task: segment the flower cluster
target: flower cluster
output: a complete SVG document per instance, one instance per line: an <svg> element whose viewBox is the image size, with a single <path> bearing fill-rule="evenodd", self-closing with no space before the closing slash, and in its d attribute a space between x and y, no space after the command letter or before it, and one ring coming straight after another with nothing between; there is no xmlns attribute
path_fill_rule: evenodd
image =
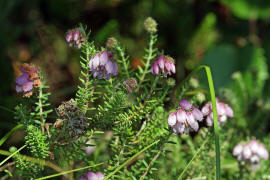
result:
<svg viewBox="0 0 270 180"><path fill-rule="evenodd" d="M192 105L189 101L185 100L181 100L179 104L180 109L179 109L175 112L171 112L168 119L168 125L173 128L174 133L177 134L189 133L190 129L192 131L198 131L199 127L198 121L202 121L203 119L203 115L200 110Z"/></svg>
<svg viewBox="0 0 270 180"><path fill-rule="evenodd" d="M113 55L113 54L110 53L106 51L102 51L91 58L89 63L90 69L93 73L93 77L96 78L96 77L100 79L105 78L108 80L112 75L115 76L116 76L118 72L118 68L117 63L112 60L111 59Z"/></svg>
<svg viewBox="0 0 270 180"><path fill-rule="evenodd" d="M41 82L38 73L38 69L35 67L31 65L24 63L23 65L22 63L20 70L22 74L23 75L18 76L16 80L16 91L19 92L23 92L23 96L26 97L30 97L33 93L33 87L36 88L40 87Z"/></svg>
<svg viewBox="0 0 270 180"><path fill-rule="evenodd" d="M255 140L250 140L249 142L245 144L241 143L237 144L234 149L233 151L233 155L236 156L238 161L241 162L245 161L252 165L255 165L260 163L260 159L264 159L267 160L269 156L268 152L264 145Z"/></svg>
<svg viewBox="0 0 270 180"><path fill-rule="evenodd" d="M76 28L74 29L73 29L67 32L66 37L66 41L68 42L69 46L73 46L78 48L79 49L80 49L82 44L86 39L81 29L80 28Z"/></svg>
<svg viewBox="0 0 270 180"><path fill-rule="evenodd" d="M230 106L222 102L217 99L216 102L217 109L218 119L219 124L222 124L226 122L227 118L228 117L232 118L233 116L233 111ZM202 111L203 115L206 116L206 123L208 126L212 126L213 124L213 117L212 104L211 102L207 102L209 103L205 104L201 111Z"/></svg>
<svg viewBox="0 0 270 180"><path fill-rule="evenodd" d="M94 173L95 172L88 171L86 175L86 177L80 177L79 180L100 180L104 179L104 174L102 172L98 172Z"/></svg>
<svg viewBox="0 0 270 180"><path fill-rule="evenodd" d="M171 57L162 55L159 55L159 56L153 63L151 67L152 74L155 75L160 75L161 72L166 78L167 74L172 75L170 74L175 74L176 71L174 61Z"/></svg>

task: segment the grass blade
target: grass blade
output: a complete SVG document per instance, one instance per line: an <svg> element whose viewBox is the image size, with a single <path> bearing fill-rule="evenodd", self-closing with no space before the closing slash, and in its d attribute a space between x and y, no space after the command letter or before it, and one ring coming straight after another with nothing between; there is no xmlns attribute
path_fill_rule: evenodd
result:
<svg viewBox="0 0 270 180"><path fill-rule="evenodd" d="M5 159L0 163L0 166L10 159L11 158L20 151L27 146L25 145L23 146L17 150L13 153L11 154Z"/></svg>
<svg viewBox="0 0 270 180"><path fill-rule="evenodd" d="M51 175L36 179L37 180L42 180L51 178L66 174L74 172L79 171L93 167L94 167L104 164L102 163L98 163L100 164L90 165L85 167L79 168L72 170L66 171L59 173Z"/></svg>
<svg viewBox="0 0 270 180"><path fill-rule="evenodd" d="M191 72L186 79L184 79L180 85L177 87L181 87L180 88L196 73L200 70L203 69L205 70L207 77L208 83L211 99L213 115L214 122L214 126L215 144L216 162L216 180L220 180L220 154L219 135L219 131L218 120L216 104L215 92L213 80L210 67L205 65L201 65ZM197 151L191 160L188 165L189 166L190 164L198 154L196 153L199 151ZM175 92L176 94L180 92L181 89L177 89ZM178 179L181 179L183 175L184 170L179 177ZM186 167L185 169L187 169Z"/></svg>
<svg viewBox="0 0 270 180"><path fill-rule="evenodd" d="M7 140L9 136L13 134L14 132L23 127L23 125L21 124L19 124L16 126L7 133L0 141L0 146Z"/></svg>

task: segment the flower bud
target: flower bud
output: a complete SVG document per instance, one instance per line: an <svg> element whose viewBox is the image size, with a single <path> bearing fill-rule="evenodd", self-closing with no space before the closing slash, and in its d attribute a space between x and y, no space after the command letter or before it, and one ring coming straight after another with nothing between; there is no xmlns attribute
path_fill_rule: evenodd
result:
<svg viewBox="0 0 270 180"><path fill-rule="evenodd" d="M12 146L9 148L9 152L13 153L17 151L17 148L14 146Z"/></svg>
<svg viewBox="0 0 270 180"><path fill-rule="evenodd" d="M206 99L205 94L204 94L200 92L198 92L195 97L196 99L199 103L203 103L205 100Z"/></svg>
<svg viewBox="0 0 270 180"><path fill-rule="evenodd" d="M144 26L146 31L150 33L156 33L157 31L157 23L153 18L149 17L144 21Z"/></svg>
<svg viewBox="0 0 270 180"><path fill-rule="evenodd" d="M109 49L113 49L117 46L118 42L114 37L111 37L110 39L109 37L106 43L106 47Z"/></svg>
<svg viewBox="0 0 270 180"><path fill-rule="evenodd" d="M180 101L179 106L184 109L186 110L190 110L192 108L192 104L188 101L184 99Z"/></svg>
<svg viewBox="0 0 270 180"><path fill-rule="evenodd" d="M174 87L175 85L175 79L171 78L167 78L169 79L166 81L168 85L169 86Z"/></svg>
<svg viewBox="0 0 270 180"><path fill-rule="evenodd" d="M197 79L192 77L189 79L189 85L193 88L198 88L199 87L199 83Z"/></svg>

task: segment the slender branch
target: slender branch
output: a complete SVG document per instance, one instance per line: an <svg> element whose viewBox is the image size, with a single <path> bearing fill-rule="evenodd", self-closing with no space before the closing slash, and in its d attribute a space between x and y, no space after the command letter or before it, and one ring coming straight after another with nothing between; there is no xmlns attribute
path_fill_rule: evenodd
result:
<svg viewBox="0 0 270 180"><path fill-rule="evenodd" d="M153 46L155 42L155 34L150 34L150 39L148 53L146 59L146 63L143 65L145 66L143 72L143 73L138 84L138 89L137 87L136 92L138 92L144 80L148 70L150 66L150 62L153 58L154 57L153 55L154 51Z"/></svg>
<svg viewBox="0 0 270 180"><path fill-rule="evenodd" d="M61 172L60 173L51 175L36 179L37 180L42 180L51 178L66 174L67 174L79 171L93 167L99 166L105 163L98 163L100 164L90 165L85 167L79 168L72 170Z"/></svg>
<svg viewBox="0 0 270 180"><path fill-rule="evenodd" d="M43 83L42 83L39 88L39 102L38 100L39 106L39 111L41 123L42 135L44 133L45 119L44 121L43 112L42 97L43 92L42 94Z"/></svg>
<svg viewBox="0 0 270 180"><path fill-rule="evenodd" d="M199 154L202 150L209 140L210 138L211 140L211 136L208 136L208 137L197 151L189 162L184 169L178 178L178 180L180 180L184 177L183 176L191 164L194 160Z"/></svg>
<svg viewBox="0 0 270 180"><path fill-rule="evenodd" d="M162 152L165 146L165 144L168 140L171 135L172 134L168 135L162 146L161 146L159 150L154 157L148 166L146 170L141 177L140 180L143 180L144 178L148 173L152 166L159 156L161 152Z"/></svg>
<svg viewBox="0 0 270 180"><path fill-rule="evenodd" d="M86 56L87 61L86 65L87 69L85 83L85 89L88 90L89 76L89 69L88 65L89 61L89 57L90 53L88 47L86 50L86 54L87 58ZM89 95L87 99L88 99L88 100L85 106L85 112L86 110L85 114L87 112L89 104Z"/></svg>
<svg viewBox="0 0 270 180"><path fill-rule="evenodd" d="M121 165L118 167L112 172L107 176L103 179L106 180L108 179L116 173L125 166L138 156L148 149L150 148L159 142L161 140L158 140L153 143L149 145L134 155L126 161Z"/></svg>
<svg viewBox="0 0 270 180"><path fill-rule="evenodd" d="M5 169L16 164L18 162L11 162L4 165L5 166L0 167L0 172L4 171Z"/></svg>
<svg viewBox="0 0 270 180"><path fill-rule="evenodd" d="M117 46L116 49L118 51L121 58L121 62L123 65L128 79L130 77L129 74L127 60L129 58L125 57L124 50L119 46Z"/></svg>
<svg viewBox="0 0 270 180"><path fill-rule="evenodd" d="M0 105L0 109L13 113L14 113L14 111L10 109Z"/></svg>
<svg viewBox="0 0 270 180"><path fill-rule="evenodd" d="M14 157L17 157L26 161L27 161L39 164L43 166L46 166L51 168L58 172L60 172L63 170L58 166L56 165L51 162L40 159L38 159L24 155L19 154L15 154L17 155L14 155ZM12 153L8 151L2 150L0 150L0 153L1 155L10 156Z"/></svg>

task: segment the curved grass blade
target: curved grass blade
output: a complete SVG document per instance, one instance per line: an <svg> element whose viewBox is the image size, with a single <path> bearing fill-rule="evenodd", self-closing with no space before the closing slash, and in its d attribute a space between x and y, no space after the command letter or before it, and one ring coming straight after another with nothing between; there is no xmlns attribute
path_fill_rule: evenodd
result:
<svg viewBox="0 0 270 180"><path fill-rule="evenodd" d="M210 67L205 65L201 65L191 72L185 80L183 80L179 87L181 87L196 73L200 70L203 69L205 70L207 77L208 83L211 99L213 115L214 123L215 144L216 162L216 180L220 180L220 154L219 135L219 131L218 120L216 104L215 92L214 87L213 80ZM191 160L188 164L188 167L194 159L194 157L198 155L197 152L199 151L197 151ZM183 175L182 176L183 172L182 172L178 179L181 179ZM177 93L179 92L179 88L176 92ZM186 170L188 168L185 168L185 172Z"/></svg>
<svg viewBox="0 0 270 180"><path fill-rule="evenodd" d="M17 150L13 153L11 154L5 159L1 162L0 161L0 166L3 164L15 155L20 151L26 147L26 145L23 146Z"/></svg>
<svg viewBox="0 0 270 180"><path fill-rule="evenodd" d="M2 138L1 138L0 142L0 146L7 140L9 136L13 134L14 132L23 127L23 125L21 124L19 124L12 129Z"/></svg>
<svg viewBox="0 0 270 180"><path fill-rule="evenodd" d="M98 164L92 165L80 168L79 168L72 170L66 171L59 173L51 175L36 179L37 180L42 180L51 178L66 174L74 172L79 171L93 167L95 167L103 164L104 163L100 163Z"/></svg>

